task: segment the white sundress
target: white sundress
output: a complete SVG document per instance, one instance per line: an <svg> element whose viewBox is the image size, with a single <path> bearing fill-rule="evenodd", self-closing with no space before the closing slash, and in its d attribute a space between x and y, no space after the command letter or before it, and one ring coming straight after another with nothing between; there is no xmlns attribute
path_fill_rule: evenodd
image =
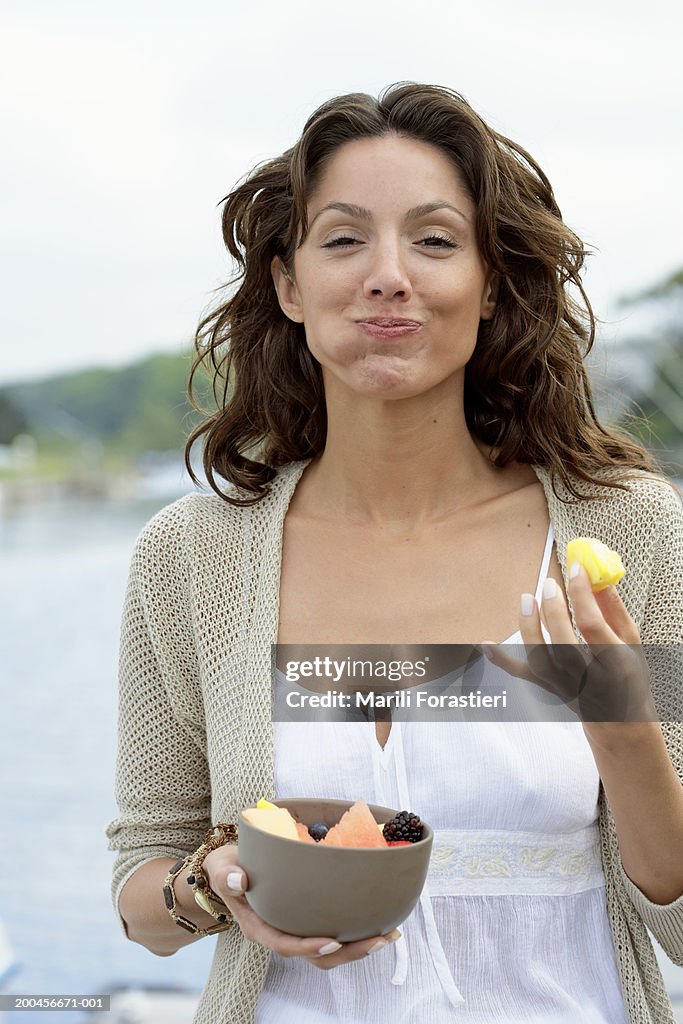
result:
<svg viewBox="0 0 683 1024"><path fill-rule="evenodd" d="M607 913L598 832L598 772L580 722L393 722L385 749L379 745L371 722L275 722L275 797L298 796L358 799L416 812L434 827L434 844L426 885L416 908L400 927L403 938L367 958L323 971L304 960L272 954L256 1014L257 1024L516 1024L628 1024ZM554 540L550 525L536 591L539 600ZM501 672L486 661L483 674ZM504 643L522 642L517 632Z"/></svg>

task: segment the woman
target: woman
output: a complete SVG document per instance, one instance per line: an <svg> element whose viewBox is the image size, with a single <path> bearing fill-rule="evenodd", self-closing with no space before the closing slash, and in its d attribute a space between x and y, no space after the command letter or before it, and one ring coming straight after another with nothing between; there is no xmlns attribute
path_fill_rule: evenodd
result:
<svg viewBox="0 0 683 1024"><path fill-rule="evenodd" d="M376 99L358 93L330 100L312 115L294 149L257 169L227 197L223 217L225 244L240 266L240 288L200 325L196 366L211 363L220 407L187 442L204 437L204 465L216 496L190 495L159 513L142 532L134 554L122 631L118 818L107 827L111 848L119 851L112 890L126 935L164 956L211 929L222 930L197 1021L420 1021L674 1021L645 925L676 963L683 963L683 744L678 723L502 724L495 732L464 723L346 723L333 728L270 721L270 643L492 643L491 659L509 667L502 643L679 644L683 614L680 500L643 449L597 422L582 361L593 340L593 317L581 285L582 242L564 226L548 180L527 153L489 128L458 94L443 88L401 83ZM435 827L441 875L431 872L421 904L396 934L340 945L331 936L303 939L281 933L258 918L245 901L248 880L228 831L201 847L210 822L232 822L261 796L285 794L355 798L413 808ZM587 576L565 565L565 543L574 536L594 536L621 552L628 572L622 584L593 596ZM672 658L650 681L659 717L674 717L681 671ZM185 878L208 882L212 898L201 911ZM200 847L193 864L181 860Z"/></svg>

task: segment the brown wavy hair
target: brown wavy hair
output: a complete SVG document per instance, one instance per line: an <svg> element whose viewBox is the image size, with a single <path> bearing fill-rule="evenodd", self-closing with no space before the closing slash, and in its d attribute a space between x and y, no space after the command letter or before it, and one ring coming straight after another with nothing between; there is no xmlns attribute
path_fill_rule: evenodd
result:
<svg viewBox="0 0 683 1024"><path fill-rule="evenodd" d="M594 342L596 321L579 275L588 252L579 238L565 225L546 174L523 148L490 128L459 93L443 87L400 82L385 89L378 98L362 93L345 94L323 103L309 118L297 143L285 153L256 167L223 200L222 228L225 244L239 271L227 286L239 286L200 322L195 339L195 356L189 379L190 402L207 417L193 430L186 443L185 462L192 479L198 483L189 460L192 445L203 436L203 467L212 489L233 504L251 504L263 497L279 467L321 455L326 443L327 420L321 366L308 350L303 325L291 322L280 308L271 274L271 260L278 255L292 278L295 250L307 234L307 204L335 151L349 141L393 133L433 145L451 159L476 208L477 239L483 260L498 276L495 313L491 321L481 321L475 350L466 367L464 397L466 421L471 434L492 449L491 461L502 468L512 460L550 467L576 499L582 497L571 478L627 489L621 482L633 470L662 474L653 457L626 434L598 423L584 360ZM196 402L192 383L200 366L209 370L216 410L206 414ZM216 473L244 492L239 498L219 488Z"/></svg>

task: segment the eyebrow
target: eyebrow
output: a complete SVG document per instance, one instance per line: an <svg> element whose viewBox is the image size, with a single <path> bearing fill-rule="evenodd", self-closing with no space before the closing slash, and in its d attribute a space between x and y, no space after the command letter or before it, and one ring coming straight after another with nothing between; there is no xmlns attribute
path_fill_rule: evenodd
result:
<svg viewBox="0 0 683 1024"><path fill-rule="evenodd" d="M370 210L357 205L344 202L330 202L320 209L309 225L309 231L318 218L326 211L335 210L360 220L368 221L372 220L372 214ZM416 220L438 210L445 209L452 211L469 224L470 220L463 213L450 203L444 200L435 200L411 208L406 214L405 221Z"/></svg>

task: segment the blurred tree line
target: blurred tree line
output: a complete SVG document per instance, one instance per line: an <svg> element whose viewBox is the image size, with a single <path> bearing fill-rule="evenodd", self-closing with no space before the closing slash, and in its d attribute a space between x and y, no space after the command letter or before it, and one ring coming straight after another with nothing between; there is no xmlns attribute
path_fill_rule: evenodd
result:
<svg viewBox="0 0 683 1024"><path fill-rule="evenodd" d="M98 443L112 462L124 464L147 452L177 452L182 449L187 435L200 417L192 408L187 398L187 381L193 353L155 355L120 369L92 369L0 388L0 444L10 444L18 435L31 434L41 454L54 456L79 449L85 441ZM195 379L195 392L203 403L207 400L208 385L200 373Z"/></svg>

